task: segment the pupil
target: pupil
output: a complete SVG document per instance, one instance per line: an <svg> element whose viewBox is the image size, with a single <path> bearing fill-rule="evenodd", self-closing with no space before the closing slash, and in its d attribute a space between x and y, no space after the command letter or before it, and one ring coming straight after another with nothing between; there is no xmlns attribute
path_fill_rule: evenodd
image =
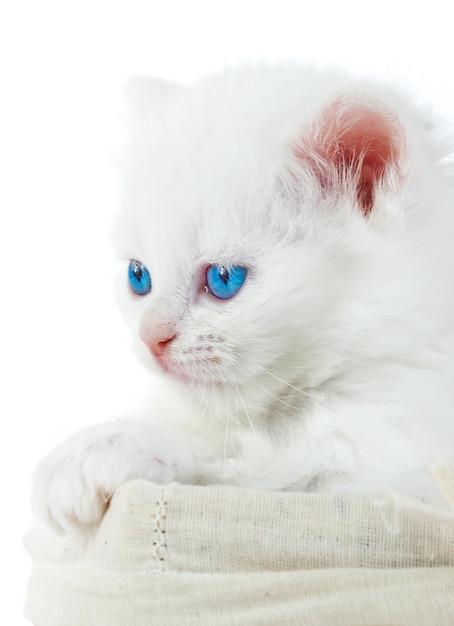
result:
<svg viewBox="0 0 454 626"><path fill-rule="evenodd" d="M219 275L224 285L225 285L228 283L229 279L229 274L228 270L224 267L222 267L219 271Z"/></svg>
<svg viewBox="0 0 454 626"><path fill-rule="evenodd" d="M142 269L138 264L135 264L133 271L135 278L140 282L142 278L143 274Z"/></svg>

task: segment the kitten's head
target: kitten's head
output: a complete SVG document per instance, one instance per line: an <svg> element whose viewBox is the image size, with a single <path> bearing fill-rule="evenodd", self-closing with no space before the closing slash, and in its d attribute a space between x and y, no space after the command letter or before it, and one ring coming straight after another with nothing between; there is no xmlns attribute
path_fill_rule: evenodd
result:
<svg viewBox="0 0 454 626"><path fill-rule="evenodd" d="M394 279L397 270L401 231L405 230L405 208L414 203L407 180L413 175L407 156L412 147L399 114L400 101L383 104L376 91L332 73L258 69L215 76L190 89L149 80L134 81L128 86L130 140L125 151L122 208L117 230L118 248L124 264L120 281L121 305L142 361L197 389L248 385L273 386L277 378L307 386L317 385L363 354L373 356L396 348L396 336L390 337L383 325L402 314L408 299Z"/></svg>

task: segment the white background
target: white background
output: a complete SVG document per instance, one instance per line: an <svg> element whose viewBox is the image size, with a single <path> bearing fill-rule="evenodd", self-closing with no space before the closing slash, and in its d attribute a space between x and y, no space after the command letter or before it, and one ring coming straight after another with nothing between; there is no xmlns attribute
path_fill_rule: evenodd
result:
<svg viewBox="0 0 454 626"><path fill-rule="evenodd" d="M147 74L187 83L223 65L249 60L295 59L328 62L407 84L423 99L434 100L441 112L454 115L454 42L450 2L321 0L237 1L166 0L14 1L3 0L0 11L0 317L0 403L2 426L0 438L1 487L1 563L8 573L2 580L1 623L13 626L25 624L21 615L28 562L20 541L30 522L28 509L29 481L33 466L43 453L75 429L99 419L124 412L147 381L129 354L128 337L116 313L110 294L111 261L107 224L115 200L113 172L109 164L109 145L113 143L118 97L122 84L128 75Z"/></svg>

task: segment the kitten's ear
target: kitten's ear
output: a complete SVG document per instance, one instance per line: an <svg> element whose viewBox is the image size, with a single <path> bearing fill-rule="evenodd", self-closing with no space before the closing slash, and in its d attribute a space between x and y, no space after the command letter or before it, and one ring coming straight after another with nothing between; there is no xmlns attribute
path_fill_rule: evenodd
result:
<svg viewBox="0 0 454 626"><path fill-rule="evenodd" d="M398 173L404 150L404 139L402 127L395 116L375 102L353 94L338 99L328 106L322 114L297 142L293 151L298 160L308 164L316 175L322 188L328 191L335 191L349 186L354 189L358 204L364 214L368 215L373 208L376 190L390 172Z"/></svg>
<svg viewBox="0 0 454 626"><path fill-rule="evenodd" d="M160 79L156 79L145 77L135 77L129 79L126 83L123 92L123 97L126 110L131 118L136 119L141 119L153 112L168 105L173 96L183 88L179 85Z"/></svg>

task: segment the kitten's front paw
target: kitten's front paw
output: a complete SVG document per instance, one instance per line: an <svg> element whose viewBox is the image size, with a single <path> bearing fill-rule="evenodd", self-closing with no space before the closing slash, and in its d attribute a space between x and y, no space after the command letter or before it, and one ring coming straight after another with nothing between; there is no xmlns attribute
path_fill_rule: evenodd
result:
<svg viewBox="0 0 454 626"><path fill-rule="evenodd" d="M32 507L34 514L58 532L74 531L96 526L100 522L114 492L123 482L136 478L142 478L164 484L176 479L184 479L184 465L186 473L191 463L190 455L177 446L175 439L158 430L151 430L142 424L125 422L104 424L88 429L72 437L54 450L40 462L35 472L32 489Z"/></svg>

